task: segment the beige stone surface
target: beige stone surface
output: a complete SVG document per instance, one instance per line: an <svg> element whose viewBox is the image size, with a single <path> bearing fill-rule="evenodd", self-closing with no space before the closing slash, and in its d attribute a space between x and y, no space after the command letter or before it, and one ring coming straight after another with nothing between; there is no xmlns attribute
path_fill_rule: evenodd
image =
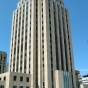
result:
<svg viewBox="0 0 88 88"><path fill-rule="evenodd" d="M71 88L76 88L75 77L74 64L74 60L73 55L71 35L70 28L69 15L68 11L64 6L64 4L62 0L20 0L17 5L17 7L15 11L13 12L12 27L11 39L10 52L10 58L9 71L12 72L17 72L31 74L31 88L36 88L38 85L38 88L50 88L55 87L55 79L54 81L55 70L57 70L68 71L70 74Z"/></svg>
<svg viewBox="0 0 88 88"><path fill-rule="evenodd" d="M55 73L55 88L64 88L64 84L63 75L63 71L60 71L56 70Z"/></svg>
<svg viewBox="0 0 88 88"><path fill-rule="evenodd" d="M22 73L12 72L8 72L6 73L0 74L0 79L1 77L0 84L1 85L5 87L3 88L13 88L13 86L17 86L17 88L19 88L19 86L23 86L23 88L26 88L28 86L30 88L31 79L31 75L29 74ZM29 82L26 82L26 78L28 77L29 78ZM13 80L13 77L16 76L16 81ZM20 77L23 77L23 81L20 81ZM5 76L5 81L4 79Z"/></svg>

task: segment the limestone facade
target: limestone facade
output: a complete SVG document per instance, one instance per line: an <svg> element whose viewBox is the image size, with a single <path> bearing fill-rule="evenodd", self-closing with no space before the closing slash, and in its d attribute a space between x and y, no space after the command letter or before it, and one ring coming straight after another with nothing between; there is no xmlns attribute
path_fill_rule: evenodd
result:
<svg viewBox="0 0 88 88"><path fill-rule="evenodd" d="M31 79L31 75L29 74L22 73L12 72L8 72L6 73L0 74L0 88L32 88L30 87Z"/></svg>
<svg viewBox="0 0 88 88"><path fill-rule="evenodd" d="M64 6L64 4L62 0L20 0L17 5L17 7L15 11L13 12L12 27L11 39L10 52L10 58L9 71L13 72L17 72L31 74L31 88L55 88L55 84L54 86L55 81L54 78L55 70L60 70L69 72L71 76L70 80L71 82L70 88L76 88L75 77L74 62L73 55L72 44L70 28L69 14L67 9Z"/></svg>

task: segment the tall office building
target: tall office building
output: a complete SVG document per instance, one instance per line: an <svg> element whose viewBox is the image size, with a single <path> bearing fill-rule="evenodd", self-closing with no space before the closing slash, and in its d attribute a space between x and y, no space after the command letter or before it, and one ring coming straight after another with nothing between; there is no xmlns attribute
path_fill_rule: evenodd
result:
<svg viewBox="0 0 88 88"><path fill-rule="evenodd" d="M7 56L6 52L0 51L0 74L6 72L6 62Z"/></svg>
<svg viewBox="0 0 88 88"><path fill-rule="evenodd" d="M14 72L28 73L31 74L31 88L55 88L55 79L54 81L55 70L67 71L70 75L70 87L68 88L76 88L75 78L75 74L73 56L72 43L70 31L70 27L68 10L64 7L64 4L62 0L20 0L18 4L17 5L17 9L13 12L12 27L11 41L10 50L10 60L9 71Z"/></svg>

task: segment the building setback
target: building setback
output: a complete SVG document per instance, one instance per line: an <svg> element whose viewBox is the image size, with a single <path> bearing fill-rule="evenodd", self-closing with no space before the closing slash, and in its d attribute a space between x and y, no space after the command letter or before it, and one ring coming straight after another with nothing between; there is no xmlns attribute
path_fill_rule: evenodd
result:
<svg viewBox="0 0 88 88"><path fill-rule="evenodd" d="M75 76L74 63L73 55L72 44L70 28L69 15L68 11L64 6L64 4L62 0L20 0L18 4L17 5L17 9L13 12L12 27L11 39L10 52L10 58L9 71L13 72L17 72L31 74L31 88L56 88L55 85L55 70L57 70L64 71L69 73L70 83L70 84L69 88L76 88Z"/></svg>
<svg viewBox="0 0 88 88"><path fill-rule="evenodd" d="M0 74L6 72L6 62L7 56L6 52L0 51Z"/></svg>

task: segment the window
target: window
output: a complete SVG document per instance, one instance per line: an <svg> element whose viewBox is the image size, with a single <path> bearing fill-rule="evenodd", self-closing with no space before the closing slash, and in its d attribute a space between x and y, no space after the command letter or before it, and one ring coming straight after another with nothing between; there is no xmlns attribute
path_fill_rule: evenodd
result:
<svg viewBox="0 0 88 88"><path fill-rule="evenodd" d="M4 88L4 86L1 87Z"/></svg>
<svg viewBox="0 0 88 88"><path fill-rule="evenodd" d="M6 79L6 77L4 77L4 82Z"/></svg>
<svg viewBox="0 0 88 88"><path fill-rule="evenodd" d="M44 54L44 51L42 51L42 54Z"/></svg>
<svg viewBox="0 0 88 88"><path fill-rule="evenodd" d="M25 88L30 88L28 86Z"/></svg>
<svg viewBox="0 0 88 88"><path fill-rule="evenodd" d="M4 58L5 60L5 57Z"/></svg>
<svg viewBox="0 0 88 88"><path fill-rule="evenodd" d="M25 55L26 57L26 52Z"/></svg>
<svg viewBox="0 0 88 88"><path fill-rule="evenodd" d="M26 80L26 82L29 82L29 77L27 77Z"/></svg>
<svg viewBox="0 0 88 88"><path fill-rule="evenodd" d="M23 86L19 86L19 88L23 88Z"/></svg>
<svg viewBox="0 0 88 88"><path fill-rule="evenodd" d="M25 36L25 39L27 39L27 36Z"/></svg>
<svg viewBox="0 0 88 88"><path fill-rule="evenodd" d="M44 42L44 40L41 41Z"/></svg>
<svg viewBox="0 0 88 88"><path fill-rule="evenodd" d="M42 48L44 48L44 45L42 45Z"/></svg>
<svg viewBox="0 0 88 88"><path fill-rule="evenodd" d="M22 67L20 67L20 70L22 70Z"/></svg>
<svg viewBox="0 0 88 88"><path fill-rule="evenodd" d="M23 77L21 75L20 80L21 81L23 81ZM23 87L22 86L22 88L23 88Z"/></svg>
<svg viewBox="0 0 88 88"><path fill-rule="evenodd" d="M28 1L27 4L28 6Z"/></svg>
<svg viewBox="0 0 88 88"><path fill-rule="evenodd" d="M42 37L44 37L44 33L42 33Z"/></svg>
<svg viewBox="0 0 88 88"><path fill-rule="evenodd" d="M25 51L27 48L27 41L25 44Z"/></svg>
<svg viewBox="0 0 88 88"><path fill-rule="evenodd" d="M44 68L44 63L43 66Z"/></svg>
<svg viewBox="0 0 88 88"><path fill-rule="evenodd" d="M1 77L0 79L1 81Z"/></svg>
<svg viewBox="0 0 88 88"><path fill-rule="evenodd" d="M0 85L0 88L4 88L4 86Z"/></svg>
<svg viewBox="0 0 88 88"><path fill-rule="evenodd" d="M43 81L43 86L45 86L44 82Z"/></svg>
<svg viewBox="0 0 88 88"><path fill-rule="evenodd" d="M15 82L17 77L15 76L14 76L13 79Z"/></svg>
<svg viewBox="0 0 88 88"><path fill-rule="evenodd" d="M17 86L13 86L13 88L17 88Z"/></svg>
<svg viewBox="0 0 88 88"><path fill-rule="evenodd" d="M24 66L24 69L26 69L26 66Z"/></svg>

